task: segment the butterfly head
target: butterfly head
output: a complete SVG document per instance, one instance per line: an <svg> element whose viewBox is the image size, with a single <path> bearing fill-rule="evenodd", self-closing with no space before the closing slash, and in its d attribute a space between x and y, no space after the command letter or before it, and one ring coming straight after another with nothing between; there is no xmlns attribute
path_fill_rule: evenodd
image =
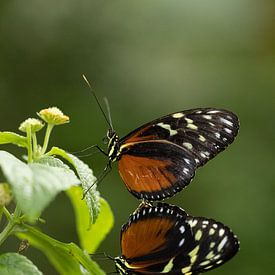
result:
<svg viewBox="0 0 275 275"><path fill-rule="evenodd" d="M119 145L119 138L117 134L114 129L110 128L111 129L108 129L106 137L107 137L108 141L108 155L110 160L112 161L116 161L118 157Z"/></svg>
<svg viewBox="0 0 275 275"><path fill-rule="evenodd" d="M119 274L124 275L128 275L132 274L129 269L128 267L127 269L127 264L126 260L122 257L116 257L115 259L114 257L115 265L118 273L119 271Z"/></svg>

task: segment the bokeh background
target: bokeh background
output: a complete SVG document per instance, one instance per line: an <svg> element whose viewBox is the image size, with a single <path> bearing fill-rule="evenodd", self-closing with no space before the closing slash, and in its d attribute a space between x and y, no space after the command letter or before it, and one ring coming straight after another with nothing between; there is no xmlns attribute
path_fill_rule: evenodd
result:
<svg viewBox="0 0 275 275"><path fill-rule="evenodd" d="M71 117L71 124L54 129L51 142L69 151L78 151L96 143L100 145L107 129L105 121L81 76L84 72L92 83L100 100L107 96L111 105L113 122L120 137L142 124L167 113L192 108L209 106L226 108L237 113L241 122L241 130L234 144L199 171L189 188L168 201L183 207L189 213L193 215L212 217L230 226L241 240L241 250L233 260L208 274L251 274L275 274L275 220L274 201L275 195L274 142L275 36L275 1L264 0L160 1L101 1L47 0L13 1L1 0L0 7L0 129L16 131L20 122L26 118L35 116L36 112L45 107L57 106ZM119 177L116 165L114 169L99 186L99 190L111 205L115 216L115 227L99 249L113 256L120 255L119 238L120 227L138 204L137 200L128 193ZM42 226L44 231L62 241L77 241L73 210L66 196L61 193L42 215L48 222ZM56 274L42 253L31 248L26 253L45 274ZM82 159L91 166L98 175L107 161L101 154ZM17 251L18 241L11 238L1 250ZM107 271L114 271L114 265L110 260L98 262ZM20 156L24 152L11 146L2 147Z"/></svg>

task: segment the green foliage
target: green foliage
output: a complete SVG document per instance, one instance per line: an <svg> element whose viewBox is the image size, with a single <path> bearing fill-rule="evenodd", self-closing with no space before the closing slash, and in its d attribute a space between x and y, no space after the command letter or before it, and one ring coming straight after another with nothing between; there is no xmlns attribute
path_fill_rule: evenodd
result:
<svg viewBox="0 0 275 275"><path fill-rule="evenodd" d="M0 256L0 274L3 275L20 275L24 274L33 275L42 275L42 274L34 264L28 259L26 257L16 253L6 253L1 255Z"/></svg>
<svg viewBox="0 0 275 275"><path fill-rule="evenodd" d="M26 231L23 233L16 233L22 239L28 239L31 245L42 251L46 255L48 259L51 263L57 270L61 274L69 274L73 275L84 274L91 274L98 275L105 274L93 260L82 250L78 246L73 243L63 243L52 238L45 234L30 226L25 226Z"/></svg>
<svg viewBox="0 0 275 275"><path fill-rule="evenodd" d="M10 143L14 144L18 146L27 148L27 138L25 137L12 132L8 132L7 131L3 132L0 132L0 144L6 144Z"/></svg>
<svg viewBox="0 0 275 275"><path fill-rule="evenodd" d="M46 164L34 163L26 164L7 152L3 151L0 151L0 165L5 176L8 182L11 184L14 195L20 209L33 220L33 219L37 218L42 211L54 198L61 191L65 190L79 182L73 171L59 167L53 167Z"/></svg>
<svg viewBox="0 0 275 275"><path fill-rule="evenodd" d="M91 169L75 156L58 147L54 147L47 151L50 135L55 125L59 125L69 122L69 117L64 115L57 107L43 110L50 118L59 123L51 123L45 120L48 123L42 147L37 142L36 133L43 128L33 126L35 119L28 119L23 122L20 127L26 133L26 137L10 132L0 132L0 144L11 143L27 149L27 164L6 151L0 151L0 167L12 191L12 195L5 192L10 192L9 188L2 188L0 194L3 198L11 197L0 208L0 222L3 215L6 217L8 224L0 234L0 245L12 234L22 239L27 239L31 245L42 251L48 259L60 274L94 274L98 275L105 274L95 262L91 260L87 252L93 253L112 228L114 220L109 204L102 198L97 190L96 180ZM61 190L66 192L75 210L77 231L83 250L74 243L63 243L45 234L34 227L34 223L43 211ZM42 274L27 258L16 253L0 254L0 274ZM12 215L6 207L13 197L16 203L16 209ZM83 200L83 192L89 189ZM63 158L72 168L63 162Z"/></svg>
<svg viewBox="0 0 275 275"><path fill-rule="evenodd" d="M96 189L96 183L95 185L96 180L91 169L84 163L76 157L73 155L68 153L61 149L57 147L53 147L48 154L58 155L62 157L72 164L76 170L81 182L83 190L87 190L89 187L89 191L86 193L85 198L87 204L89 209L90 215L90 220L93 224L94 223L98 215L100 209L100 205L99 198L100 198L99 193Z"/></svg>
<svg viewBox="0 0 275 275"><path fill-rule="evenodd" d="M109 232L113 226L114 222L114 218L112 212L108 203L102 198L100 198L100 211L99 215L95 224L91 225L90 220L89 210L87 205L84 200L81 200L81 196L82 192L81 188L77 186L74 186L67 190L67 193L71 199L74 209L76 217L77 230L80 241L81 247L89 253L94 253L100 244L102 240L104 240L106 236Z"/></svg>

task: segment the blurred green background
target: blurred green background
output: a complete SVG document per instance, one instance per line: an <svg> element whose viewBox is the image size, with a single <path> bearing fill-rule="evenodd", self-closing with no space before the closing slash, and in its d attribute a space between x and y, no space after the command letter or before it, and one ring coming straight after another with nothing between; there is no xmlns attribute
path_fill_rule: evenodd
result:
<svg viewBox="0 0 275 275"><path fill-rule="evenodd" d="M77 1L70 0L52 1L11 1L1 0L0 5L0 130L16 131L20 122L26 118L35 116L36 112L45 107L58 106L71 118L71 124L56 128L52 136L52 144L72 152L77 151L96 143L100 145L107 128L105 121L81 76L84 72L92 83L100 100L106 95L110 101L114 125L121 137L141 124L168 113L191 108L208 106L226 108L237 113L241 122L241 130L234 144L199 171L189 188L168 201L183 207L189 214L214 218L230 226L241 240L241 250L233 260L208 274L275 274L275 221L274 200L275 194L274 141L275 35L275 2L267 0L157 1ZM138 206L138 201L128 193L119 177L116 165L99 187L100 192L110 203L115 215L115 227L99 249L113 256L120 255L119 240L120 228L130 213ZM73 210L66 196L62 194L50 205L42 215L48 222L42 226L44 231L62 241L77 241ZM47 274L56 274L41 252L31 248L25 253ZM107 161L101 154L83 159L99 174ZM17 251L18 240L10 238L3 249ZM98 262L107 271L114 271L114 265L110 260ZM24 152L11 146L2 147L20 156Z"/></svg>

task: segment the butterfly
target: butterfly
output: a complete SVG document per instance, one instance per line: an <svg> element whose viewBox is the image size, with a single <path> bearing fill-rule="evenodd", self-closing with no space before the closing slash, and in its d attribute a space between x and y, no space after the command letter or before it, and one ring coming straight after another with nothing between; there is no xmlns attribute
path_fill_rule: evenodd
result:
<svg viewBox="0 0 275 275"><path fill-rule="evenodd" d="M161 200L172 196L188 185L194 176L197 168L202 166L224 149L233 141L238 132L239 126L239 122L237 116L233 113L226 110L211 108L199 108L173 113L162 117L152 121L136 129L121 139L120 139L112 126L107 132L108 146L108 151L106 154L109 160L104 172L108 171L113 162L117 161L120 175L129 191L137 198L147 201Z"/></svg>
<svg viewBox="0 0 275 275"><path fill-rule="evenodd" d="M201 217L193 217L189 215L181 208L168 204L160 203L156 206L144 206L139 208L135 213L131 215L127 223L122 226L120 240L121 244L122 256L114 258L116 269L121 275L140 274L180 274L191 275L205 272L220 266L233 257L239 251L239 243L237 238L229 228L221 223L214 220Z"/></svg>

